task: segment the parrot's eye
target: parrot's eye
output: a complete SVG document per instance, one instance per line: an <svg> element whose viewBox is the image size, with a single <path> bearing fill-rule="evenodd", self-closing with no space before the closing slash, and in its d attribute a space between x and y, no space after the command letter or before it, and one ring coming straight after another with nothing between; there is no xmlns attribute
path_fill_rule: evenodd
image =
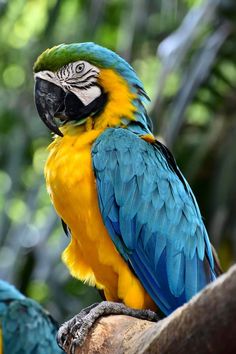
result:
<svg viewBox="0 0 236 354"><path fill-rule="evenodd" d="M79 63L81 64L78 64L76 68L76 72L79 73L83 72L85 66L84 63Z"/></svg>

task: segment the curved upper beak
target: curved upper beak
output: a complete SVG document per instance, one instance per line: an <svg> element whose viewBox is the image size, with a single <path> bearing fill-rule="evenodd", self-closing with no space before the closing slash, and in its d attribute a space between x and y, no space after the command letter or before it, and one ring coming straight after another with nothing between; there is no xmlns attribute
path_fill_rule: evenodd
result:
<svg viewBox="0 0 236 354"><path fill-rule="evenodd" d="M38 113L40 117L47 127L53 132L58 135L62 137L63 135L59 129L54 119L56 113L60 111L61 107L64 103L64 99L66 94L62 88L50 82L40 78L36 77L35 90L35 102Z"/></svg>

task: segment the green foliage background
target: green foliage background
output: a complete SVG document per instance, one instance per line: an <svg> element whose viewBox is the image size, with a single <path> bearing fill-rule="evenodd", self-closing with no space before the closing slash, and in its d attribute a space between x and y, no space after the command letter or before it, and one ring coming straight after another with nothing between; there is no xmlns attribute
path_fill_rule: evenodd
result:
<svg viewBox="0 0 236 354"><path fill-rule="evenodd" d="M51 139L49 133L38 118L34 105L32 65L37 56L48 47L64 42L94 41L116 51L131 62L144 82L147 92L153 100L149 110L154 122L155 131L168 143L198 199L206 225L213 243L219 251L223 266L226 270L236 257L236 220L235 216L236 208L235 173L236 169L236 127L235 114L236 96L235 41L234 30L215 57L210 71L194 94L185 104L181 118L175 117L185 91L184 78L187 71L187 81L194 77L194 58L202 50L204 40L217 30L219 22L235 20L236 8L219 7L215 20L211 24L199 25L199 32L194 41L187 38L190 48L185 54L181 64L169 71L163 82L159 80L168 58L161 62L156 53L159 43L178 27L191 6L201 3L201 1L185 0L82 0L78 1L64 0L14 0L8 1L0 0L0 226L0 277L14 283L21 291L37 300L50 310L60 322L75 314L83 307L100 298L96 291L71 278L60 258L61 252L70 241L65 236L46 192L43 175L43 167L47 156L46 147ZM228 0L224 4L233 4Z"/></svg>

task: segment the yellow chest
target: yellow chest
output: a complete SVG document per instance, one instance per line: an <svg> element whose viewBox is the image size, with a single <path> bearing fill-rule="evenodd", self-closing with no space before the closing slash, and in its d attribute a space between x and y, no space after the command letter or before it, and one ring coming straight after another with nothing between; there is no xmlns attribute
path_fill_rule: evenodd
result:
<svg viewBox="0 0 236 354"><path fill-rule="evenodd" d="M104 290L105 295L108 300L117 301L122 301L127 305L136 308L150 308L155 309L153 303L116 249L108 234L103 222L100 212L98 202L95 179L92 168L91 149L92 144L101 132L93 130L86 132L80 131L78 127L76 131L69 134L65 134L63 138L58 138L50 145L50 153L45 168L45 173L47 188L55 208L59 215L70 228L72 236L70 244L63 253L63 259L69 268L72 275L97 287Z"/></svg>

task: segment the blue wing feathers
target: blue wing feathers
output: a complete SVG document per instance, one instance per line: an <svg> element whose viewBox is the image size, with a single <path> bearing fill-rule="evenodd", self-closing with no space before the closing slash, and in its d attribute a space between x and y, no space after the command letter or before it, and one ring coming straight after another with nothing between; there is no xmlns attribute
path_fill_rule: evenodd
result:
<svg viewBox="0 0 236 354"><path fill-rule="evenodd" d="M16 299L23 299L26 297L18 291L14 286L2 280L0 280L0 301Z"/></svg>
<svg viewBox="0 0 236 354"><path fill-rule="evenodd" d="M17 289L4 281L0 281L0 323L3 335L3 349L4 353L19 354L38 354L42 353L53 354L60 354L64 353L58 346L56 342L56 335L58 328L58 326L45 310L37 303L21 294Z"/></svg>
<svg viewBox="0 0 236 354"><path fill-rule="evenodd" d="M172 242L168 242L166 249L166 259L167 263L166 266L167 270L167 274L170 290L173 295L177 297L181 295L184 289L184 256L182 251L177 252L176 248Z"/></svg>
<svg viewBox="0 0 236 354"><path fill-rule="evenodd" d="M151 297L157 302L159 307L163 310L167 311L170 309L170 305L168 299L165 295L163 296L159 282L158 284L158 279L154 276L153 275L151 271L150 272L149 262L146 258L141 249L141 251L140 252L136 251L132 253L131 260L131 266L132 264L135 270L136 268L136 272L139 278L143 283ZM160 289L159 294L157 291L157 289Z"/></svg>
<svg viewBox="0 0 236 354"><path fill-rule="evenodd" d="M150 295L164 313L168 314L181 304L187 301L207 283L215 278L214 270L214 263L210 243L194 196L189 186L179 170L173 163L173 158L166 148L158 144L150 144L128 130L119 128L110 128L100 135L92 147L92 155L94 172L96 177L99 205L104 222L115 245L124 258L130 263L133 270Z"/></svg>
<svg viewBox="0 0 236 354"><path fill-rule="evenodd" d="M198 248L197 246L198 257L202 260L204 259L205 253L205 237L202 237L202 235L204 232L204 231L202 232L199 226L198 226L196 230L195 237L197 238L197 242ZM213 268L213 265L212 266Z"/></svg>
<svg viewBox="0 0 236 354"><path fill-rule="evenodd" d="M112 200L111 206L109 210L109 217L111 221L115 223L119 221L119 210L115 201L113 197Z"/></svg>
<svg viewBox="0 0 236 354"><path fill-rule="evenodd" d="M155 271L159 270L158 269L158 263L161 256L166 247L167 240L166 236L160 233L156 235L156 241L154 245L150 245L153 247L154 246L155 253L154 256L154 261ZM152 235L152 240L154 239L155 235Z"/></svg>
<svg viewBox="0 0 236 354"><path fill-rule="evenodd" d="M164 200L160 198L159 199L159 195L158 188L154 188L156 189L153 191L151 199L152 203L152 208L153 206L155 210L159 210L163 207L164 203Z"/></svg>
<svg viewBox="0 0 236 354"><path fill-rule="evenodd" d="M125 215L127 214L122 211L125 209L120 208L119 222L120 226L120 231L121 235L125 233L126 237L124 240L124 242L127 248L132 250L135 246L136 240L133 234L133 228L132 223L133 225L132 219L129 218L129 215Z"/></svg>

